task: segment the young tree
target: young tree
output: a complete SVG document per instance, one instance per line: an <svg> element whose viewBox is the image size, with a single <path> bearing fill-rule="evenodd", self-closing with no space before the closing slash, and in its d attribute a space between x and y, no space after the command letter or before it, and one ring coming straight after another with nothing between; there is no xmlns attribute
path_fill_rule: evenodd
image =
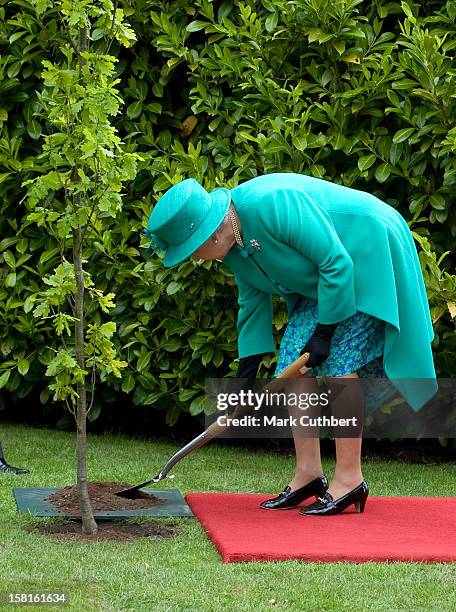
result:
<svg viewBox="0 0 456 612"><path fill-rule="evenodd" d="M116 358L116 349L111 339L117 327L113 321L102 322L102 315L114 307L113 294L96 289L86 265L95 239L105 244L109 228L122 206L121 190L124 182L135 178L140 155L127 152L109 119L118 115L122 100L115 86L121 80L114 78L116 57L106 54L113 39L128 47L135 39L134 33L123 21L123 12L109 0L95 1L90 0L70 1L31 0L39 17L54 19L66 40L61 44L59 61L43 61L43 90L37 94L47 129L40 157L43 173L22 183L28 190L23 200L30 211L26 218L26 224L35 223L55 238L60 251L60 263L48 277L43 278L44 286L41 291L30 296L24 308L37 317L50 319L62 343L46 370L46 375L53 379L49 387L54 393L54 400L63 400L75 418L77 434L77 475L83 534L93 534L97 531L87 487L86 419L93 404L96 375L121 377L121 369L128 364Z"/></svg>

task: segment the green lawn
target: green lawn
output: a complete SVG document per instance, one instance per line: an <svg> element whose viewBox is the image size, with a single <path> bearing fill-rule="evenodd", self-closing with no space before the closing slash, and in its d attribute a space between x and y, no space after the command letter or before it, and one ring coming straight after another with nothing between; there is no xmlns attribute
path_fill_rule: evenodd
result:
<svg viewBox="0 0 456 612"><path fill-rule="evenodd" d="M171 519L178 524L178 536L169 540L139 540L123 543L57 543L42 535L29 533L23 528L29 523L44 520L18 516L11 490L13 486L61 486L74 482L74 442L72 433L1 425L0 436L8 462L31 468L31 473L25 476L0 474L0 591L19 590L64 590L69 593L71 610L164 610L235 610L363 611L455 610L456 564L352 564L348 563L314 564L296 561L223 564L218 553L194 518ZM161 488L179 488L182 493L212 491L277 493L293 475L293 458L278 454L230 448L213 442L181 461L173 471L177 478L160 483ZM104 435L90 437L90 480L140 482L154 475L177 449L176 445L135 440L124 437ZM364 463L364 473L372 494L443 496L454 494L456 465L421 465L371 460ZM325 472L332 474L333 460L324 462Z"/></svg>

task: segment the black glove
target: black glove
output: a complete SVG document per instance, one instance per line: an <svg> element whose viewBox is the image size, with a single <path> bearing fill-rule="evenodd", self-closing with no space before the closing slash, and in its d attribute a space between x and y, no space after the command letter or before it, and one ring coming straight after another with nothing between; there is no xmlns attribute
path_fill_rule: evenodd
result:
<svg viewBox="0 0 456 612"><path fill-rule="evenodd" d="M308 361L305 365L310 368L321 365L329 356L332 338L338 324L324 324L319 323L318 322L313 334L300 352L301 357L306 352L310 353Z"/></svg>
<svg viewBox="0 0 456 612"><path fill-rule="evenodd" d="M223 393L235 394L240 395L241 391L247 392L253 388L257 373L258 367L262 360L263 356L262 353L245 357L239 359L237 372L235 377L227 377L223 379L224 383L223 388ZM236 409L238 405L230 405L226 410L226 414L232 414ZM216 400L217 395L220 391L220 387L213 390L215 391L214 400Z"/></svg>
<svg viewBox="0 0 456 612"><path fill-rule="evenodd" d="M236 375L236 379L232 380L229 387L231 393L235 393L240 394L241 391L247 392L253 389L257 374L258 368L263 358L263 354L257 354L241 358L240 357L238 368ZM238 407L234 406L227 412L230 414Z"/></svg>
<svg viewBox="0 0 456 612"><path fill-rule="evenodd" d="M246 391L252 390L257 374L258 367L262 360L263 356L262 353L250 356L240 358L237 372L235 378L226 379L228 386L227 391L231 393L235 393L239 394L242 390Z"/></svg>
<svg viewBox="0 0 456 612"><path fill-rule="evenodd" d="M257 374L258 368L263 358L263 354L258 354L249 356L241 358L240 357L236 378L243 378L248 380L242 383L241 388L247 389L251 389L255 381Z"/></svg>

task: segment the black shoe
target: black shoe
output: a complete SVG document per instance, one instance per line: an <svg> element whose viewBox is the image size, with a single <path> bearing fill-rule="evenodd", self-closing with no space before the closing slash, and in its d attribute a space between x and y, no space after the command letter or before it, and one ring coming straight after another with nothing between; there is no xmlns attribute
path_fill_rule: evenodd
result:
<svg viewBox="0 0 456 612"><path fill-rule="evenodd" d="M333 515L341 512L351 505L355 503L355 511L359 513L364 512L365 506L369 491L367 482L363 480L362 483L349 492L338 499L334 500L331 494L327 491L313 503L301 509L298 513L305 515Z"/></svg>
<svg viewBox="0 0 456 612"><path fill-rule="evenodd" d="M281 493L275 498L263 501L259 506L266 509L286 509L293 508L303 501L313 496L317 497L324 494L328 487L328 480L326 476L322 475L303 486L293 491L288 484Z"/></svg>
<svg viewBox="0 0 456 612"><path fill-rule="evenodd" d="M28 474L30 470L23 468L17 468L10 465L3 460L5 459L0 459L0 472L5 472L19 474Z"/></svg>

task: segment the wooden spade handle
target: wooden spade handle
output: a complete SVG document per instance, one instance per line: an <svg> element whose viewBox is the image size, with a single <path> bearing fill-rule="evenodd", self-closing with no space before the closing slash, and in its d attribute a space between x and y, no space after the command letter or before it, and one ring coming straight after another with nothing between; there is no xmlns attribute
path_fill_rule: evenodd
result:
<svg viewBox="0 0 456 612"><path fill-rule="evenodd" d="M230 427L230 425L219 425L215 420L208 428L173 455L168 461L158 475L152 480L130 489L118 493L129 493L149 484L157 482L165 478L172 467L179 461L198 448L204 445L212 439ZM281 383L283 386L283 379L290 378L297 378L304 374L311 368L304 367L309 357L308 352L298 358L289 366L283 370L279 376L266 386L270 390L273 384ZM245 412L250 410L250 407L241 406L237 406L231 416L234 417L240 417ZM306 368L303 373L299 372L300 368Z"/></svg>
<svg viewBox="0 0 456 612"><path fill-rule="evenodd" d="M277 390L283 386L283 379L298 378L306 374L311 368L305 366L310 356L310 353L305 353L293 362L286 368L273 380L264 387L264 390L268 390L270 391ZM300 372L300 368L304 368L304 372Z"/></svg>
<svg viewBox="0 0 456 612"><path fill-rule="evenodd" d="M309 353L305 353L294 361L286 368L279 374L277 378L297 378L301 376L312 368L305 367L305 371L301 373L300 370L307 362L309 358L310 354Z"/></svg>
<svg viewBox="0 0 456 612"><path fill-rule="evenodd" d="M284 379L291 378L298 378L304 375L306 372L312 368L304 367L310 357L309 353L305 353L293 362L286 368L273 380L268 383L262 390L264 392L265 390L272 391L277 390L282 387L284 383ZM229 428L229 425L220 425L215 421L206 429L204 437L211 438L215 437L223 431ZM251 407L238 405L233 411L231 415L232 418L238 418L250 411ZM300 372L300 368L304 368L304 373Z"/></svg>

